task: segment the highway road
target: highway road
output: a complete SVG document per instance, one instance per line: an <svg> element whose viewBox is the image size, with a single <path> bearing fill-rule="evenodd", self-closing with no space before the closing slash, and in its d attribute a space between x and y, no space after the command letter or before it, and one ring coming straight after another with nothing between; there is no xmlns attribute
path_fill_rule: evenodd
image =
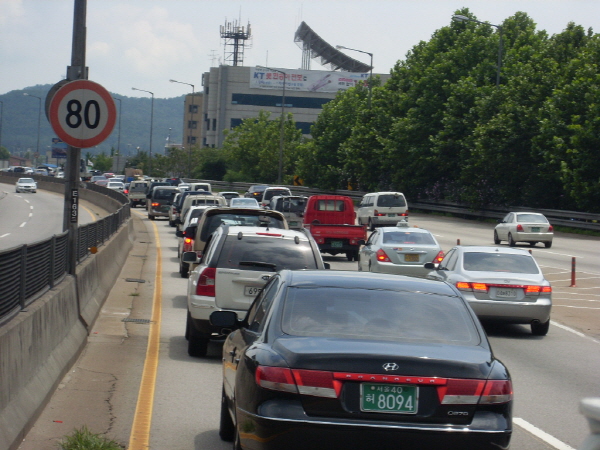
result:
<svg viewBox="0 0 600 450"><path fill-rule="evenodd" d="M63 225L64 196L53 192L40 190L35 193L16 193L13 187L7 184L0 184L0 251L26 244L30 244L50 237L55 234L61 233ZM80 201L79 218L79 224L89 223L107 215L107 212L86 201Z"/></svg>
<svg viewBox="0 0 600 450"><path fill-rule="evenodd" d="M142 258L146 261L141 269L136 269L149 282L141 284L140 296L132 302L111 294L100 319L94 327L86 354L73 370L42 415L20 450L44 450L50 436L57 432L56 418L69 418L68 424L94 423L102 413L107 416L103 422L108 435L134 449L148 448L154 450L223 450L231 448L231 444L219 440L218 432L221 386L221 345L217 342L210 344L207 358L192 358L187 355L187 343L184 337L186 312L186 281L178 273L177 245L173 230L165 220L149 221L141 209L133 209L132 214L138 217L137 243L129 258L135 262ZM579 447L589 431L586 421L577 411L580 398L600 395L600 238L558 233L552 248L534 247L533 253L554 286L553 322L546 337L532 337L528 326L508 325L485 326L493 349L512 373L515 393L514 411L515 423L511 449L516 450L570 450ZM409 221L433 232L446 251L459 241L464 245L492 245L493 224L415 214ZM106 377L103 403L91 408L81 388L84 379L91 377L101 380ZM343 256L335 257L324 255L332 270L357 270L357 262L347 262ZM122 324L123 314L156 320L156 325ZM576 286L571 287L570 271L572 256L577 257L578 279ZM142 344L146 338L155 345L153 351ZM132 422L135 408L137 418L145 423ZM114 331L123 327L123 337ZM141 379L147 381L139 388ZM76 417L68 412L77 411Z"/></svg>

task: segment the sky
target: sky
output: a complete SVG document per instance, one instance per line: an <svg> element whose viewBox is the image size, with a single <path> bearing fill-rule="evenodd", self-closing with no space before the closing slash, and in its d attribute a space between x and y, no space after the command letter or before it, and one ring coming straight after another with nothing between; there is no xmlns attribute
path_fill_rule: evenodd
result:
<svg viewBox="0 0 600 450"><path fill-rule="evenodd" d="M540 30L545 30L551 35L562 32L569 22L600 32L600 0L326 0L87 0L87 21L86 64L89 68L89 79L101 84L112 93L132 97L148 97L148 93L132 90L133 87L154 93L155 98L171 98L190 93L193 85L196 92L202 90L202 74L224 62L224 48L219 29L228 22L246 27L250 24L251 38L245 47L244 66L262 65L276 68L299 69L302 61L302 51L294 41L295 32L302 20L328 43L373 53L374 73L389 73L398 60L404 60L407 52L421 41L428 41L437 29L450 24L452 15L465 6L481 21L499 24L519 11L527 13ZM74 0L0 0L0 94L37 85L53 84L65 78L71 58ZM351 57L369 64L369 56L360 52L344 51ZM328 70L314 60L310 63L312 70ZM171 83L170 78L187 84Z"/></svg>

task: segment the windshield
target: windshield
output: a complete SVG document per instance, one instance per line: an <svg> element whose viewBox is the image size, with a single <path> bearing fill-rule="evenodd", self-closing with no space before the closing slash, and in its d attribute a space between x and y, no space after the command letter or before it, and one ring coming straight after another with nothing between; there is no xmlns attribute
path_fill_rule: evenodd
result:
<svg viewBox="0 0 600 450"><path fill-rule="evenodd" d="M466 307L460 298L426 293L354 288L350 289L333 287L290 287L287 291L283 313L282 328L284 333L296 336L317 336L396 341L403 340L412 340L450 344L479 343L478 334Z"/></svg>
<svg viewBox="0 0 600 450"><path fill-rule="evenodd" d="M489 272L503 272L529 274L538 274L539 270L532 257L527 255L477 252L466 252L463 256L463 267L466 271Z"/></svg>
<svg viewBox="0 0 600 450"><path fill-rule="evenodd" d="M18 180L20 181L18 182L23 183L34 183L34 180L31 178L22 178Z"/></svg>
<svg viewBox="0 0 600 450"><path fill-rule="evenodd" d="M259 226L273 228L286 228L282 220L262 214L226 213L221 213L206 217L206 221L202 228L201 241L207 241L208 237L223 223L231 225L244 226Z"/></svg>

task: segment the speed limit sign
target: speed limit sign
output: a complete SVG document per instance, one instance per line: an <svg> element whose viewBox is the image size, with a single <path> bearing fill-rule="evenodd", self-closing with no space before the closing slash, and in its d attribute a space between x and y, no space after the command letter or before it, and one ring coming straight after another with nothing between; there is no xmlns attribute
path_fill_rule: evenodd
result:
<svg viewBox="0 0 600 450"><path fill-rule="evenodd" d="M59 88L49 102L48 116L52 127L59 138L64 142L74 147L85 148L96 146L105 140L113 130L116 120L116 106L110 93L103 86L88 80L75 80L68 83Z"/></svg>

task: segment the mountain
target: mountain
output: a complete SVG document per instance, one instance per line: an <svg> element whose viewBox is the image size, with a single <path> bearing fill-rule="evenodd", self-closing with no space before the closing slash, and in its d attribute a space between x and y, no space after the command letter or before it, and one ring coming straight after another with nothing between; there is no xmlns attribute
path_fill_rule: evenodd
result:
<svg viewBox="0 0 600 450"><path fill-rule="evenodd" d="M38 113L42 105L39 131L39 151L42 156L50 148L52 141L56 136L45 115L45 105L46 95L53 85L34 85L21 90L14 90L0 96L2 119L0 127L0 144L14 154L23 154L29 149L36 152L38 143ZM117 111L121 110L121 117L117 121L112 134L102 143L96 147L82 150L82 154L90 153L94 155L103 152L110 154L111 148L118 149L119 135L121 155L134 154L138 146L143 151L148 151L150 142L151 97L128 97L112 93L114 98L122 101L115 101ZM170 144L180 144L182 140L184 105L185 96L165 99L155 97L153 114L152 139L153 153L163 153L170 132ZM30 95L25 97L24 92Z"/></svg>

